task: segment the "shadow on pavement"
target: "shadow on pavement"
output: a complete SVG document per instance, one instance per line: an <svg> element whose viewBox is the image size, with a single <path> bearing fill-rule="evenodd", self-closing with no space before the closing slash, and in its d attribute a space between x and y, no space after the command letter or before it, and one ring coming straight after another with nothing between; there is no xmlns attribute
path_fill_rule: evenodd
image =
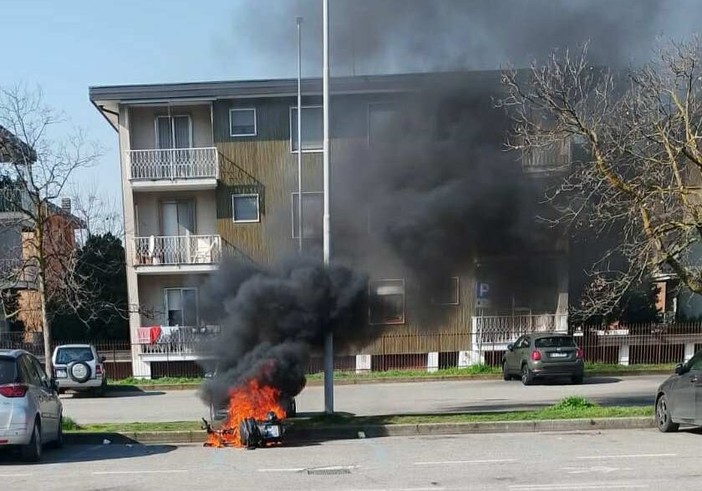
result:
<svg viewBox="0 0 702 491"><path fill-rule="evenodd" d="M622 382L621 378L596 376L594 377L585 377L583 381L582 385L597 385L617 383ZM535 379L534 385L552 386L573 385L568 378L560 378L556 379Z"/></svg>
<svg viewBox="0 0 702 491"><path fill-rule="evenodd" d="M66 445L63 449L53 450L45 450L40 463L32 465L33 469L43 465L67 463L88 462L144 457L153 455L169 453L173 451L178 447L171 445L145 445L135 443L131 444L89 445ZM19 453L8 450L0 452L0 466L22 464Z"/></svg>
<svg viewBox="0 0 702 491"><path fill-rule="evenodd" d="M698 435L702 436L702 427L684 427L686 428L681 428L679 431L682 433L697 435Z"/></svg>
<svg viewBox="0 0 702 491"><path fill-rule="evenodd" d="M165 391L143 391L136 388L133 390L122 390L116 391L110 390L103 396L99 397L86 392L81 392L67 393L62 396L62 398L81 399L91 399L114 398L142 397L149 396L165 395Z"/></svg>

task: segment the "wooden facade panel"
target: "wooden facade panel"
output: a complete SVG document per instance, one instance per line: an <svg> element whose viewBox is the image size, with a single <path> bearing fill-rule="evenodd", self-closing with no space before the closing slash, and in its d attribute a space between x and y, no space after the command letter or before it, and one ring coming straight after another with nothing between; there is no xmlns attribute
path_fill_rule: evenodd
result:
<svg viewBox="0 0 702 491"><path fill-rule="evenodd" d="M216 101L213 112L215 143L220 154L220 181L217 191L217 230L225 242L255 262L270 263L295 251L298 243L292 237L292 193L297 190L297 156L290 151L290 108L296 101L291 98L230 101ZM449 352L469 349L476 277L472 269L454 272L460 279L458 305L432 305L413 283L410 273L386 247L369 247L363 251L362 257L352 258L351 262L370 274L371 279L406 279L405 323L398 325L382 325L370 327L378 330L379 337L370 345L345 354L419 353L432 351ZM368 103L378 102L380 98L363 96L358 102L348 101L336 105L335 134L340 135L332 141L333 189L347 185L346 175L358 172L366 165L372 165L368 150ZM363 188L344 194L354 201L341 203L332 202L332 227L339 227L338 207L345 209L344 230L333 230L335 248L343 249L342 239L360 243L369 242L368 215L373 213L365 205ZM258 136L238 138L229 136L229 108L256 107ZM257 193L260 197L260 223L233 223L232 195L236 193ZM303 191L322 191L322 153L304 153L303 158ZM314 244L321 248L321 240Z"/></svg>

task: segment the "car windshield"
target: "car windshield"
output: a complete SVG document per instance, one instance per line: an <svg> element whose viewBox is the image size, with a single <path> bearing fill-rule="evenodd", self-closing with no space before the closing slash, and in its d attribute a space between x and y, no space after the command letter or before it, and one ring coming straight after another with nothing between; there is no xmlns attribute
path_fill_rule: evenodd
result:
<svg viewBox="0 0 702 491"><path fill-rule="evenodd" d="M67 347L65 348L59 348L57 352L56 361L57 364L67 364L75 362L86 362L94 360L92 349L88 347Z"/></svg>
<svg viewBox="0 0 702 491"><path fill-rule="evenodd" d="M573 339L569 337L559 336L552 337L537 338L535 341L535 347L540 348L572 347L575 347L575 343Z"/></svg>
<svg viewBox="0 0 702 491"><path fill-rule="evenodd" d="M16 363L13 358L4 357L0 357L0 385L9 384L13 383L17 381Z"/></svg>

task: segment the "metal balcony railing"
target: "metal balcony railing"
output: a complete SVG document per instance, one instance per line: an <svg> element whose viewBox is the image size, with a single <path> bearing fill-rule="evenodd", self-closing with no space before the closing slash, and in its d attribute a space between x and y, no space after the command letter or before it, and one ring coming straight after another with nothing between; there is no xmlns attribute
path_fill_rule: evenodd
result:
<svg viewBox="0 0 702 491"><path fill-rule="evenodd" d="M221 260L222 252L221 239L220 235L186 235L184 236L160 236L138 237L134 238L134 247L135 255L134 262L135 266L144 265L157 265L218 264Z"/></svg>
<svg viewBox="0 0 702 491"><path fill-rule="evenodd" d="M32 209L32 201L28 191L25 189L0 189L0 213L22 213Z"/></svg>
<svg viewBox="0 0 702 491"><path fill-rule="evenodd" d="M143 150L127 150L130 166L130 178L135 181L146 180L177 180L218 178L219 167L218 162L218 153L215 147L198 148L151 149Z"/></svg>
<svg viewBox="0 0 702 491"><path fill-rule="evenodd" d="M198 355L203 350L198 348L202 347L203 343L213 340L219 333L219 326L203 326L199 327L185 326L155 326L151 327L142 327L138 329L139 342L141 349L141 354L150 355Z"/></svg>
<svg viewBox="0 0 702 491"><path fill-rule="evenodd" d="M572 159L571 142L570 138L561 142L549 145L542 148L532 148L522 154L522 164L524 172L545 172L561 170L567 168L570 164Z"/></svg>
<svg viewBox="0 0 702 491"><path fill-rule="evenodd" d="M19 286L20 283L32 283L36 281L37 273L36 263L30 260L22 260L18 258L13 258L9 259L0 259L0 284Z"/></svg>
<svg viewBox="0 0 702 491"><path fill-rule="evenodd" d="M472 332L475 336L474 342L481 345L490 344L505 344L513 341L523 334L531 332L543 332L547 331L568 332L568 314L555 314L547 313L545 314L490 316L476 316L472 318Z"/></svg>

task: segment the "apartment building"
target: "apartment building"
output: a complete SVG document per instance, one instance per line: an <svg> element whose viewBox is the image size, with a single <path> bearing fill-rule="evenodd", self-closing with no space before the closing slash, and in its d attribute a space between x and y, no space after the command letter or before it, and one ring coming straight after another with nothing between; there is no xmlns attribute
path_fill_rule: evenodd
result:
<svg viewBox="0 0 702 491"><path fill-rule="evenodd" d="M225 257L268 264L295 253L298 243L298 150L302 150L302 230L305 250L316 251L321 245L323 189L322 174L322 113L320 80L303 80L302 142L297 141L296 83L295 79L91 87L89 93L92 103L119 135L126 242L129 303L137 307L129 317L135 375L156 376L159 362L195 360L191 341L216 331L217 326L205 326L198 306L200 288ZM461 256L454 266L442 264L442 279L432 285L433 295L418 287L410 255L395 254L397 247L374 222L383 219L383 211L370 205L373 183L383 182L382 149L398 147L387 136L412 130L394 126L396 113L419 107L427 115L425 100L433 100L447 87L471 94L499 88L499 73L372 76L342 78L332 80L331 130L333 255L343 257L370 274L368 321L381 334L367 346L338 354L338 364L362 370L411 363L430 367L473 363L490 351L482 345L490 338L493 352L504 348L510 333L485 338L489 330L496 332L520 316L518 329L566 328L568 270L564 262L567 245L552 237L531 252L515 246L495 254L482 238L467 260L459 244L451 245ZM463 110L475 127L486 126L476 133L500 156L507 122L501 114L497 130L493 130L475 111L472 99L461 105L451 98L440 105L446 110L426 120L435 130L423 131L444 150L451 139L466 140L461 134L451 133ZM529 183L546 180L570 163L570 144L539 155L509 156L519 168L516 179ZM541 281L519 280L501 273L519 268L525 257L539 258L531 267ZM450 228L437 235L461 237L460 217L453 217ZM364 182L355 178L361 171L372 177ZM418 175L418 181L431 179Z"/></svg>
<svg viewBox="0 0 702 491"><path fill-rule="evenodd" d="M34 206L28 187L13 177L15 167L35 165L36 153L32 148L8 130L0 126L0 166L8 166L0 176L0 335L13 332L23 333L26 341L38 340L43 328L40 299L37 290L37 271L35 229L36 223L29 219L27 211ZM71 213L71 199L64 198L60 207L50 202L45 202L47 217L45 222L44 251L48 258L47 262L46 289L54 288L64 271L64 264L61 259L70 255L76 248L75 231L83 226L82 221Z"/></svg>

